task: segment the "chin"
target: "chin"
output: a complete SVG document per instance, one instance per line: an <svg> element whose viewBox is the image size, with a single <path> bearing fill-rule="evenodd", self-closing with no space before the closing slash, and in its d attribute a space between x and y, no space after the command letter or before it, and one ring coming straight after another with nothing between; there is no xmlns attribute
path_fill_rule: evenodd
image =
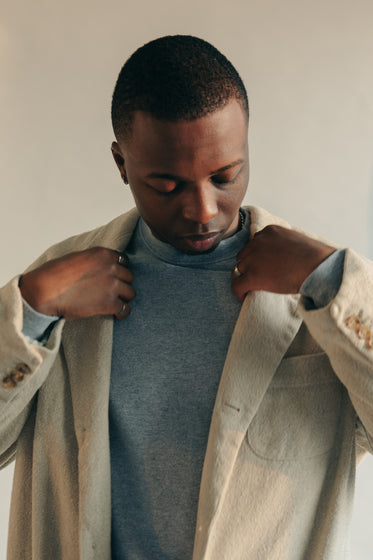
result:
<svg viewBox="0 0 373 560"><path fill-rule="evenodd" d="M182 250L181 251L186 254L191 255L204 255L209 254L215 251L215 250L218 246L218 244L216 244L216 245L206 250L198 250L200 251L188 249Z"/></svg>

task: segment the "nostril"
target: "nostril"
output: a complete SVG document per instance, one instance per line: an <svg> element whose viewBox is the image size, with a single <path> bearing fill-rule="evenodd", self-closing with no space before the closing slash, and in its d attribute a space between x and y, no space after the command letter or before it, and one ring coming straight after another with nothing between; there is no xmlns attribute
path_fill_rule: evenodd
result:
<svg viewBox="0 0 373 560"><path fill-rule="evenodd" d="M217 215L218 211L216 200L213 192L211 192L210 186L205 184L201 185L197 185L187 193L185 192L183 211L183 216L188 219L197 223L201 223L206 224L214 217Z"/></svg>

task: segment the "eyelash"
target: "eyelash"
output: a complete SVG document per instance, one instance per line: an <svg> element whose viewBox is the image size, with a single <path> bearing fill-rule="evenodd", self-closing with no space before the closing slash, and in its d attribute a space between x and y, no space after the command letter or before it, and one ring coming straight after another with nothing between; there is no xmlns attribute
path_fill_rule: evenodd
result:
<svg viewBox="0 0 373 560"><path fill-rule="evenodd" d="M174 189L170 191L161 191L153 187L150 187L154 190L159 194L163 196L171 196L175 194L180 190L181 190L184 185L184 183L180 183L176 184Z"/></svg>
<svg viewBox="0 0 373 560"><path fill-rule="evenodd" d="M152 189L162 196L171 196L175 194L180 190L182 189L185 184L185 183L181 182L176 184L175 188L171 191L166 192L162 191L159 190L149 185ZM222 181L214 180L214 177L211 177L211 182L215 185L219 186L220 187L224 187L225 185L234 184L238 178L240 174L241 170L230 180L228 181Z"/></svg>
<svg viewBox="0 0 373 560"><path fill-rule="evenodd" d="M241 172L241 169L233 178L228 181L220 181L214 180L213 176L211 179L212 183L222 186L230 184L234 184L238 178Z"/></svg>
<svg viewBox="0 0 373 560"><path fill-rule="evenodd" d="M217 185L221 185L220 186L234 183L236 179L236 177L228 181L221 181L217 180L212 177L210 181Z"/></svg>

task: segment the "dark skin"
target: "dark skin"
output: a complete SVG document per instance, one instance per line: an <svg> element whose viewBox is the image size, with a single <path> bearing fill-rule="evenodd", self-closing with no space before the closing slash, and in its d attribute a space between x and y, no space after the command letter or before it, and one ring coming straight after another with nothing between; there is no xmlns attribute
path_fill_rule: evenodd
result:
<svg viewBox="0 0 373 560"><path fill-rule="evenodd" d="M135 292L131 284L133 280L133 272L118 263L120 252L100 247L96 247L83 251L71 253L61 258L52 260L22 276L20 283L20 289L23 297L34 309L46 315L59 316L69 318L83 318L98 315L115 315L119 319L123 319L131 312L128 304L122 314L123 303L131 301L135 296Z"/></svg>
<svg viewBox="0 0 373 560"><path fill-rule="evenodd" d="M212 251L223 239L238 231L239 211L248 184L249 170L247 131L248 126L247 117L238 101L232 99L224 108L192 122L183 121L169 122L161 121L144 112L136 112L130 140L113 142L112 153L122 178L129 183L139 212L156 237L185 253L196 254ZM133 276L127 267L118 263L119 252L103 248L95 248L71 254L51 261L23 276L20 285L22 295L34 309L47 315L56 315L68 318L80 318L98 315L115 315L119 320L127 317L130 312L129 302L136 296L132 286ZM240 278L232 274L232 290L241 302L250 291L263 290L278 293L298 293L300 286L310 273L335 250L331 247L295 231L277 226L268 226L256 235L237 256ZM125 311L121 313L123 302L128 302Z"/></svg>
<svg viewBox="0 0 373 560"><path fill-rule="evenodd" d="M319 241L292 230L276 225L269 225L255 235L241 251L237 256L237 267L242 276L238 277L232 272L232 288L238 300L243 301L248 292L260 290L284 294L297 294L303 282L321 262L333 253L335 249Z"/></svg>

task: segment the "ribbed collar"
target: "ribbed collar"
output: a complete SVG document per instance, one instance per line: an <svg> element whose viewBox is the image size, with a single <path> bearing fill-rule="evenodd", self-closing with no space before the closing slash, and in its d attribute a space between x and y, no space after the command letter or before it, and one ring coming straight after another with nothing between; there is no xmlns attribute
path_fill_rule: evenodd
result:
<svg viewBox="0 0 373 560"><path fill-rule="evenodd" d="M245 216L245 222L242 229L231 236L222 240L216 248L211 252L198 255L192 255L181 252L171 245L160 240L155 237L146 223L140 218L137 232L141 240L155 257L171 264L193 268L202 268L207 265L230 259L236 255L240 251L250 235L250 211L243 209Z"/></svg>

